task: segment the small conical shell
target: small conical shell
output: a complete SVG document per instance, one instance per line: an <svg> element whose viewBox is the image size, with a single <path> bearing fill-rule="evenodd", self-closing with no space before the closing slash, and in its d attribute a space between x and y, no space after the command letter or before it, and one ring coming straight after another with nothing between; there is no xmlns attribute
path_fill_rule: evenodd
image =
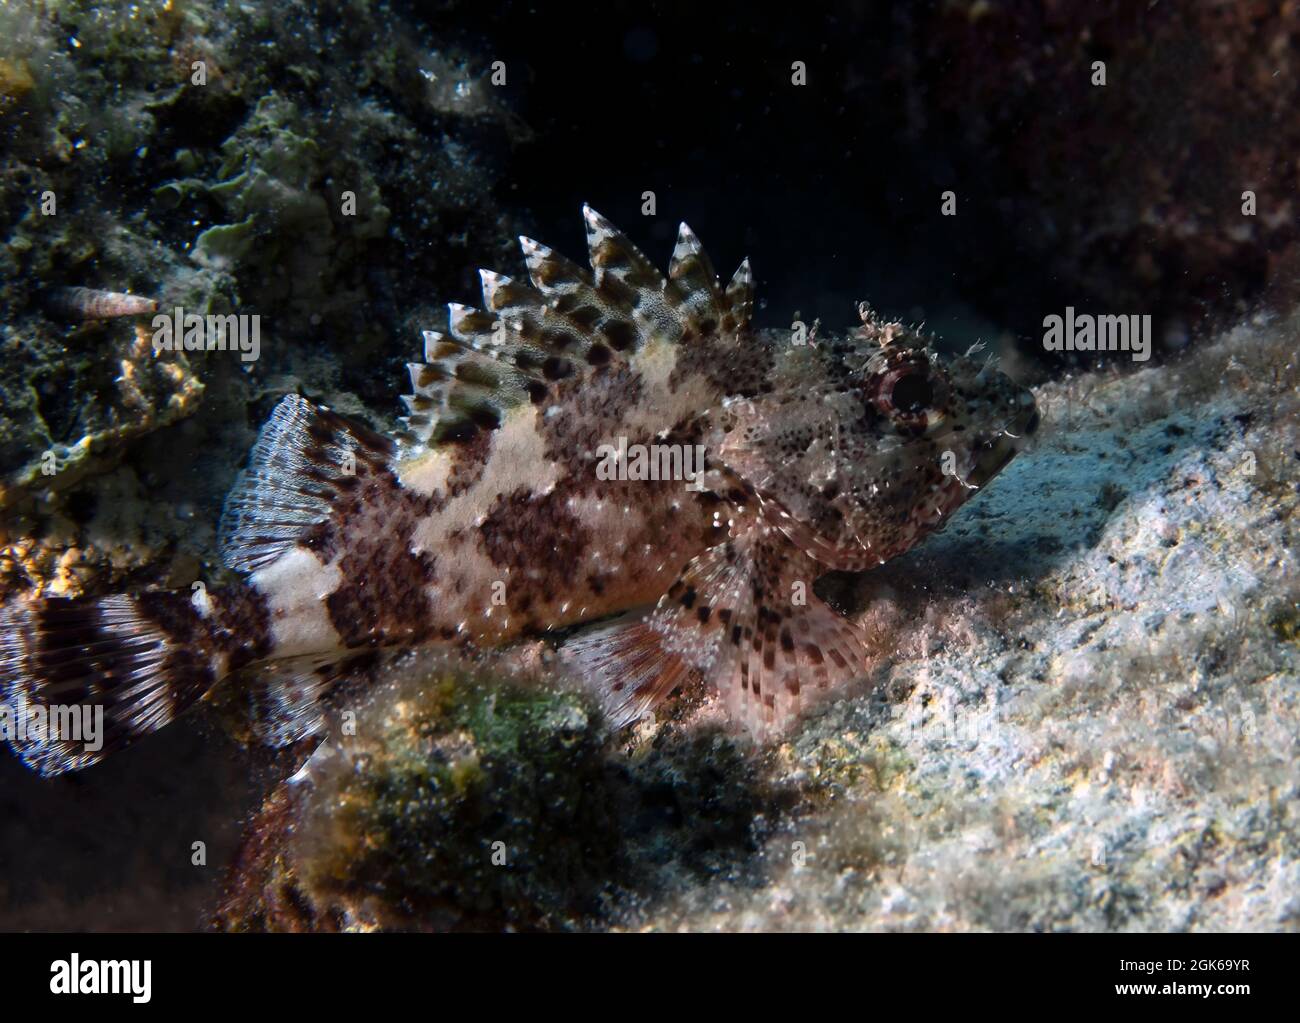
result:
<svg viewBox="0 0 1300 1023"><path fill-rule="evenodd" d="M48 296L48 305L52 313L70 320L94 320L150 314L157 311L158 301L141 296L82 287L55 288Z"/></svg>

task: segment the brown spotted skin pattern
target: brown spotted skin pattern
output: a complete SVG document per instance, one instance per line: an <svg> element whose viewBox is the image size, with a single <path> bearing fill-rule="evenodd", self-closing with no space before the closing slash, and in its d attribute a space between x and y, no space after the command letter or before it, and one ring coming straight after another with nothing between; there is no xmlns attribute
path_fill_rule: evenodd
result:
<svg viewBox="0 0 1300 1023"><path fill-rule="evenodd" d="M867 570L912 547L997 474L1038 423L1032 394L972 355L942 360L920 333L861 308L858 328L797 345L790 333L753 327L753 279L747 260L724 286L690 228L682 224L666 275L599 214L584 207L590 269L537 242L521 238L526 280L482 270L482 310L451 303L444 328L425 332L424 362L412 363L402 431L388 438L294 394L277 404L228 500L220 530L223 558L248 581L194 608L180 595L109 599L75 611L51 603L10 614L12 639L0 641L0 683L12 698L33 705L57 695L60 683L100 673L122 743L162 725L229 671L254 663L266 706L284 717L265 732L285 744L320 727L315 703L358 656L430 642L490 647L631 611L566 639L560 658L597 695L616 726L634 721L682 684L701 679L720 697L733 720L761 737L792 723L814 699L838 691L866 671L866 649L856 626L815 596L811 586L826 570ZM601 479L600 450L624 444L703 451L699 480ZM52 774L90 762L61 751L25 750L27 761ZM134 705L142 677L161 695L147 708Z"/></svg>
<svg viewBox="0 0 1300 1023"><path fill-rule="evenodd" d="M481 645L496 645L526 633L534 635L655 601L668 587L691 557L719 540L723 534L712 518L717 498L688 490L686 481L601 480L596 476L596 448L623 433L631 444L657 442L651 430L626 431L625 414L640 398L639 376L624 367L600 367L569 397L562 388L556 404L520 416L535 439L511 442L537 451L544 462L524 474L493 471L493 457L510 459L495 448L504 434L493 434L493 443L453 455L461 472L429 497L435 508L421 533L436 538L437 568L426 590L436 632L451 631ZM484 460L475 471L466 466L469 458ZM529 476L545 477L544 486L530 485ZM689 430L678 435L693 440Z"/></svg>

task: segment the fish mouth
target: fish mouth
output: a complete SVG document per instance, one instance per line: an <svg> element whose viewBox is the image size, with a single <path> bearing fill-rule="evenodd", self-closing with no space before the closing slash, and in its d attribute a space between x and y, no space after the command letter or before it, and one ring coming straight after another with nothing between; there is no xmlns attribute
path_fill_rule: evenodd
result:
<svg viewBox="0 0 1300 1023"><path fill-rule="evenodd" d="M979 454L968 482L977 487L982 486L993 478L1024 448L1039 426L1040 417L1032 396L1025 392L1028 401L1008 424L988 448Z"/></svg>

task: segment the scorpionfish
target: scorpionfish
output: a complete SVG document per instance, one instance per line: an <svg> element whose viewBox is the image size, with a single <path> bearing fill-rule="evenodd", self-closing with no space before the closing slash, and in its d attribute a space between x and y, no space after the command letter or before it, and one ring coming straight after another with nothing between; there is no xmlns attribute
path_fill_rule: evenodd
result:
<svg viewBox="0 0 1300 1023"><path fill-rule="evenodd" d="M861 325L830 339L753 326L754 286L748 259L723 286L693 232L683 223L665 276L601 215L584 206L590 270L530 239L520 238L527 281L481 270L483 309L451 304L445 330L425 332L424 361L412 365L402 425L388 437L294 393L280 400L225 504L219 535L221 555L243 582L211 590L35 600L6 610L0 620L0 693L17 713L64 703L103 707L104 733L98 750L51 736L10 740L26 765L47 775L78 769L167 724L236 670L269 706L263 738L281 746L321 733L331 687L363 658L414 645L443 643L483 649L601 619L560 646L559 661L593 689L615 727L634 722L683 684L709 685L731 720L762 738L794 721L804 707L865 674L867 649L861 629L813 592L813 582L828 570L867 570L913 547L1007 464L1038 424L1033 395L981 358L942 359L918 331L860 308Z"/></svg>

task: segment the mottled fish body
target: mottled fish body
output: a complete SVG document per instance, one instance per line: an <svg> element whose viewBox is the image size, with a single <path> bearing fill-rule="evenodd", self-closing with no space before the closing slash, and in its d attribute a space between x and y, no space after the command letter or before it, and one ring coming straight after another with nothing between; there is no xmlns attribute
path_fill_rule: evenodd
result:
<svg viewBox="0 0 1300 1023"><path fill-rule="evenodd" d="M482 271L483 309L451 305L446 330L426 332L423 362L409 365L412 388L401 430L387 437L295 394L282 399L263 429L223 514L219 542L225 563L246 575L243 584L197 594L157 592L92 599L43 599L0 612L0 693L17 714L54 703L103 706L107 733L99 750L53 737L10 741L29 766L49 775L80 768L166 724L236 670L265 705L260 727L267 742L284 745L321 731L323 703L335 680L376 652L434 643L489 647L622 613L566 642L561 659L595 691L615 726L634 721L683 683L701 678L721 695L732 718L760 736L793 721L804 707L864 674L867 650L859 628L813 594L812 583L829 569L865 570L909 549L1003 467L1038 421L1031 395L984 362L940 359L916 332L863 311L862 325L843 337L796 345L789 334L752 327L753 282L747 260L724 287L692 232L683 224L665 277L600 215L584 208L592 269L581 268L531 239L521 239L529 282ZM688 478L610 468L610 451L651 453L665 466L692 465Z"/></svg>

